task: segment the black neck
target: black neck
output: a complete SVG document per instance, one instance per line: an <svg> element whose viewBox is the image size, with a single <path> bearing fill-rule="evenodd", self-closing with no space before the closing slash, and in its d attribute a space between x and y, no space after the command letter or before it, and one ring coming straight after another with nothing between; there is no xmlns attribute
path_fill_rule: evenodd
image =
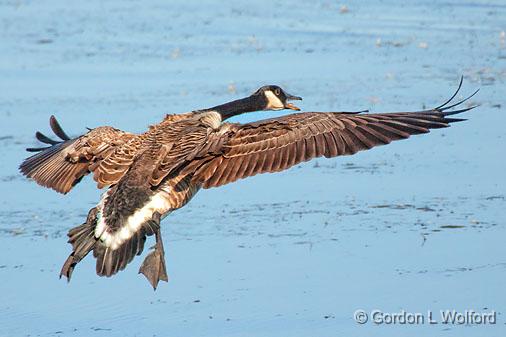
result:
<svg viewBox="0 0 506 337"><path fill-rule="evenodd" d="M265 103L263 99L263 95L253 95L248 97L229 102L221 105L216 106L206 110L211 110L216 111L221 114L222 120L225 120L234 116L239 115L243 113L256 111L263 110L265 106Z"/></svg>

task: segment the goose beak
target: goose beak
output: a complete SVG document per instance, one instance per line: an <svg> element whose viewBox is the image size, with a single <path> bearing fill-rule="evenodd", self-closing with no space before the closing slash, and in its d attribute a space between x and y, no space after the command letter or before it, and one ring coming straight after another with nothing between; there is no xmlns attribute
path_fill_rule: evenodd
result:
<svg viewBox="0 0 506 337"><path fill-rule="evenodd" d="M285 104L285 108L297 111L300 111L301 109L294 105L294 104L286 102ZM302 98L301 97L288 94L286 94L286 101L293 100L302 100Z"/></svg>

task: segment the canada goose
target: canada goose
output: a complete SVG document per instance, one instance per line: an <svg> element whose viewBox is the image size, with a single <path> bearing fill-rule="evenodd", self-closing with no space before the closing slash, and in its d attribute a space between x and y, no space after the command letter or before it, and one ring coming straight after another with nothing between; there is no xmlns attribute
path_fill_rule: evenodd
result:
<svg viewBox="0 0 506 337"><path fill-rule="evenodd" d="M85 223L70 230L68 234L73 250L63 266L60 274L69 280L76 264L91 251L97 260L96 271L99 276L111 276L123 269L137 255L141 254L146 237L154 234L156 238L155 249L144 259L139 272L144 274L155 290L160 280L167 281L162 238L160 234L160 220L174 210L184 206L200 188L217 187L258 173L277 172L317 157L332 157L351 154L393 141L407 138L411 135L426 133L433 128L443 128L464 119L447 117L470 110L476 106L452 110L473 96L477 91L465 99L450 105L462 86L462 78L458 89L448 101L433 109L415 112L366 114L346 112L304 112L243 124L224 122L230 117L251 111L264 110L299 109L288 101L302 99L288 94L278 86L264 86L248 97L206 109L178 115L167 115L163 121L141 134L132 134L107 126L90 129L85 135L70 139L52 115L50 120L51 129L62 141L55 141L37 131L36 138L50 147L26 149L38 153L26 159L20 166L21 172L41 185L65 194L87 174L91 172L99 188L108 187L97 206L90 210Z"/></svg>

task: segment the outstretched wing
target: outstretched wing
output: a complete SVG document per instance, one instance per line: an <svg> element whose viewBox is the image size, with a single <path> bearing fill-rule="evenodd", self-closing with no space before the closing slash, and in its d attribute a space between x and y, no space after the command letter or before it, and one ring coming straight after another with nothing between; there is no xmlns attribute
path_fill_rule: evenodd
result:
<svg viewBox="0 0 506 337"><path fill-rule="evenodd" d="M43 143L50 145L48 147L34 148L28 148L27 151L37 153L23 161L19 168L24 175L35 180L39 184L65 194L71 190L82 178L90 172L94 172L94 178L98 183L99 188L113 184L119 180L128 169L141 142L140 136L105 126L92 129L84 135L71 139L63 130L54 116L50 116L50 126L53 131L61 140L56 141L37 131L36 138Z"/></svg>
<svg viewBox="0 0 506 337"><path fill-rule="evenodd" d="M450 123L464 120L448 117L470 110L476 106L454 110L450 110L471 98L474 94L458 103L449 105L461 88L462 80L459 88L452 98L439 107L427 111L371 114L320 112L312 112L292 114L283 117L246 124L224 124L220 130L225 138L220 148L211 148L209 152L188 165L185 173L194 173L193 181L201 184L205 188L215 187L261 173L281 171L299 163L323 156L328 158L343 155L351 155L359 151L386 144L396 140L405 139L413 135L427 133L430 129L448 127Z"/></svg>

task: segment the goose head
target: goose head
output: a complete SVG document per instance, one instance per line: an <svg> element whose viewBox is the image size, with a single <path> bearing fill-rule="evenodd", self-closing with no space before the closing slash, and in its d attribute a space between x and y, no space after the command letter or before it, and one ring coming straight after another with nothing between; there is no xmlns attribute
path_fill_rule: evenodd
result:
<svg viewBox="0 0 506 337"><path fill-rule="evenodd" d="M244 113L258 111L291 109L297 111L301 110L289 101L300 100L303 98L297 96L291 95L287 93L280 87L276 85L266 85L268 86L263 86L247 97L219 105L212 108L203 110L204 111L216 111L221 115L221 119L224 120Z"/></svg>
<svg viewBox="0 0 506 337"><path fill-rule="evenodd" d="M262 109L260 110L278 110L289 109L299 111L300 109L289 101L300 100L303 98L289 94L284 90L280 87L276 85L267 85L263 86L253 93L252 97L256 97L260 102Z"/></svg>

